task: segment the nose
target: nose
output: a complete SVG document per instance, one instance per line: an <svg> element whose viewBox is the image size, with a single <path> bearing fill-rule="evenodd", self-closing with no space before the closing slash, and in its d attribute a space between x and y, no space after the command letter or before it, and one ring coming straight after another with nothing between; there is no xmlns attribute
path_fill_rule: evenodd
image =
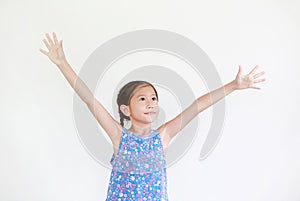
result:
<svg viewBox="0 0 300 201"><path fill-rule="evenodd" d="M147 101L147 103L146 107L150 109L150 108L154 108L154 103L151 101Z"/></svg>
<svg viewBox="0 0 300 201"><path fill-rule="evenodd" d="M148 102L146 106L147 109L154 109L159 106L156 104L158 103Z"/></svg>
<svg viewBox="0 0 300 201"><path fill-rule="evenodd" d="M149 109L153 109L155 107L152 105L148 105L147 108Z"/></svg>

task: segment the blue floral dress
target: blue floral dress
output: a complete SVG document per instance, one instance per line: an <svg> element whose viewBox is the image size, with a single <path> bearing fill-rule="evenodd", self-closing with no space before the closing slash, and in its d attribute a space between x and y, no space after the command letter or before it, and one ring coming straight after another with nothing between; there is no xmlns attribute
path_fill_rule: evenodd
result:
<svg viewBox="0 0 300 201"><path fill-rule="evenodd" d="M167 188L167 179L166 164L161 138L158 131L152 129L150 133L146 136L138 135L124 128L122 132L121 139L119 146L118 152L116 156L113 154L110 162L112 167L106 201L168 201Z"/></svg>

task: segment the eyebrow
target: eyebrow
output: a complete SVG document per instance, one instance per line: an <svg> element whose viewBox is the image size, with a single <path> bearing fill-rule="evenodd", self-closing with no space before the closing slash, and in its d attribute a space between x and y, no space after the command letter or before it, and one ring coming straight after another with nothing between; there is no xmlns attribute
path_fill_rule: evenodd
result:
<svg viewBox="0 0 300 201"><path fill-rule="evenodd" d="M136 97L145 96L147 96L145 94L141 94ZM152 95L156 96L156 94L152 94L149 96L154 96Z"/></svg>

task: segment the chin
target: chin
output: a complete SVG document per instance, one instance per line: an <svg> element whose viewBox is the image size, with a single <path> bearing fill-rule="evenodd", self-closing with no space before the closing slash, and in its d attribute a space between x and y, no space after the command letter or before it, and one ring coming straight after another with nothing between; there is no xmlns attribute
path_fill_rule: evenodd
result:
<svg viewBox="0 0 300 201"><path fill-rule="evenodd" d="M158 118L156 116L152 118L148 118L148 123L152 123Z"/></svg>

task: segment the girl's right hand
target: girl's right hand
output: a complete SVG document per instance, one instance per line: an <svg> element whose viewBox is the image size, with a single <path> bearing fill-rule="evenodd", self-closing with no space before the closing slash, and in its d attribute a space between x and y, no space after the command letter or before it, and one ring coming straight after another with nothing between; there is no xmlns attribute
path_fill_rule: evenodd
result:
<svg viewBox="0 0 300 201"><path fill-rule="evenodd" d="M66 60L64 52L62 46L62 40L61 40L58 42L55 32L53 32L53 36L54 42L53 42L48 33L45 34L48 40L48 41L45 39L43 39L43 41L49 51L49 52L46 51L42 49L39 50L48 57L52 62L58 66L59 66L65 62L66 62Z"/></svg>

